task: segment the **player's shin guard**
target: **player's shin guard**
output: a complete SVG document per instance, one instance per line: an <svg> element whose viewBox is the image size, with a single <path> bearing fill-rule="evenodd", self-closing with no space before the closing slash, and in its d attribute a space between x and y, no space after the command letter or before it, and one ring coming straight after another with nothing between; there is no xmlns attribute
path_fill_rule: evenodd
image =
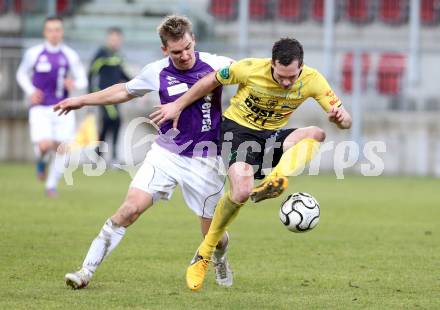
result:
<svg viewBox="0 0 440 310"><path fill-rule="evenodd" d="M93 241L85 258L83 264L83 268L85 268L89 271L93 273L95 272L98 266L102 263L103 259L111 253L114 248L118 245L125 233L126 228L115 224L109 218L105 223L97 237Z"/></svg>
<svg viewBox="0 0 440 310"><path fill-rule="evenodd" d="M282 176L287 177L296 174L304 169L305 165L310 162L317 153L319 149L320 144L316 139L307 138L302 140L297 143L291 148L284 152L279 162L272 171L266 178L269 179L273 178L277 176Z"/></svg>
<svg viewBox="0 0 440 310"><path fill-rule="evenodd" d="M199 254L205 258L210 259L218 243L222 237L226 230L228 226L234 219L238 214L241 207L245 203L237 203L231 200L230 192L226 192L219 201L216 208L209 230L199 248Z"/></svg>

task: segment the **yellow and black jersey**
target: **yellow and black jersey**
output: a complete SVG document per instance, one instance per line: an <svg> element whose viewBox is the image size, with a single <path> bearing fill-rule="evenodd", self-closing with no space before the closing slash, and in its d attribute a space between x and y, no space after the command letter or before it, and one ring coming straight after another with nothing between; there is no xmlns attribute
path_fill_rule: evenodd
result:
<svg viewBox="0 0 440 310"><path fill-rule="evenodd" d="M341 103L339 99L332 90L325 78L315 69L304 65L301 73L298 79L290 89L284 89L273 78L270 58L246 58L221 69L216 74L216 78L222 85L239 84L237 92L231 99L231 104L224 113L225 117L232 120L241 125L250 128L259 130L264 129L274 130L285 126L290 116L307 98L311 97L315 99L327 113L334 107L340 107Z"/></svg>

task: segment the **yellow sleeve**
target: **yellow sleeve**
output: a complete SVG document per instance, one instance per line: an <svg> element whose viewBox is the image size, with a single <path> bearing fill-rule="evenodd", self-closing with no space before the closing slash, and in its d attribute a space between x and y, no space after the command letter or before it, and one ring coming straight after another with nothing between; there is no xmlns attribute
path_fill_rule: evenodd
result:
<svg viewBox="0 0 440 310"><path fill-rule="evenodd" d="M216 74L216 80L223 85L240 84L244 84L246 83L250 73L252 65L252 61L249 59L244 59L237 62L231 64L218 70Z"/></svg>
<svg viewBox="0 0 440 310"><path fill-rule="evenodd" d="M312 83L313 86L312 97L318 102L325 112L328 112L334 108L338 108L343 105L340 100L336 95L332 89L327 81L322 74L316 71L315 76Z"/></svg>

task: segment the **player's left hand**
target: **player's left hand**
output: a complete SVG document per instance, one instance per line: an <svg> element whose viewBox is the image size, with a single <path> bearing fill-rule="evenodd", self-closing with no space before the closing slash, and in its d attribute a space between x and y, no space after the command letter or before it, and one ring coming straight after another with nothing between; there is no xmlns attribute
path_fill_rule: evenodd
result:
<svg viewBox="0 0 440 310"><path fill-rule="evenodd" d="M181 110L175 102L171 102L166 104L161 105L153 107L157 109L157 110L150 114L149 116L152 120L155 123L159 126L165 122L169 120L173 120L173 128L177 128L178 121L181 113Z"/></svg>
<svg viewBox="0 0 440 310"><path fill-rule="evenodd" d="M351 118L348 112L342 107L336 109L334 108L328 112L328 117L329 121L336 124L339 128L343 129L347 129L351 127Z"/></svg>

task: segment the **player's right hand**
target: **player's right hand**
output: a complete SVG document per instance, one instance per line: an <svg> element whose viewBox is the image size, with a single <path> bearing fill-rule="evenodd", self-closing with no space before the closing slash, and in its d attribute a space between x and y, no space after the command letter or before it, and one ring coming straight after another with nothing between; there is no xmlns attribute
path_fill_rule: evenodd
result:
<svg viewBox="0 0 440 310"><path fill-rule="evenodd" d="M352 123L351 117L347 111L342 107L336 109L332 108L328 113L328 118L330 122L334 123L341 129L348 129L351 127L351 123Z"/></svg>
<svg viewBox="0 0 440 310"><path fill-rule="evenodd" d="M31 105L38 105L42 103L44 96L43 92L39 89L36 89L32 94L30 97Z"/></svg>
<svg viewBox="0 0 440 310"><path fill-rule="evenodd" d="M54 112L59 112L58 114L59 116L68 114L70 111L79 109L83 107L84 105L80 99L79 97L71 97L73 98L68 98L60 102L53 107Z"/></svg>

